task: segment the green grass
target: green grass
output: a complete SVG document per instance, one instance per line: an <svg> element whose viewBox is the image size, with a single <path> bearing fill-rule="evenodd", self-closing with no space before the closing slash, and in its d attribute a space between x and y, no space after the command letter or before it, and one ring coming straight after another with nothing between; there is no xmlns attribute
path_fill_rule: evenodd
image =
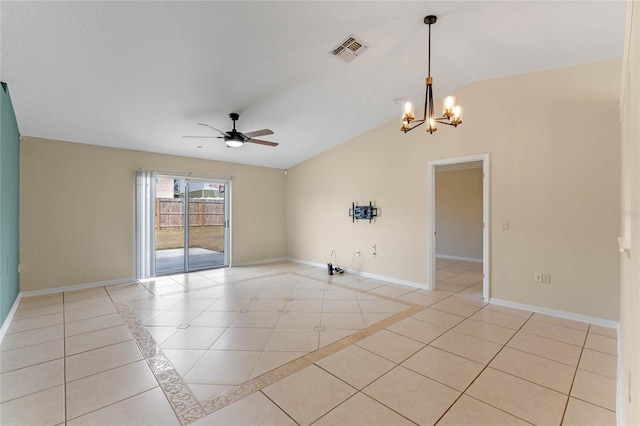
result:
<svg viewBox="0 0 640 426"><path fill-rule="evenodd" d="M221 252L224 251L224 226L206 226L204 227L191 227L189 230L189 248L198 247ZM164 229L156 230L156 250L180 248L184 248L184 228L173 228L171 229Z"/></svg>

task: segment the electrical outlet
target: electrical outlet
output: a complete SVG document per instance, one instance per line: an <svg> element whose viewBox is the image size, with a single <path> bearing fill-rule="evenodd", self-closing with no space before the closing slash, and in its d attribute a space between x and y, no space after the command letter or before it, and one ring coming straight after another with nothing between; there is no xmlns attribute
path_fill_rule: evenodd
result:
<svg viewBox="0 0 640 426"><path fill-rule="evenodd" d="M543 274L542 278L542 282L546 284L551 284L551 275L549 274Z"/></svg>
<svg viewBox="0 0 640 426"><path fill-rule="evenodd" d="M534 282L538 283L542 283L543 281L543 274L538 272L535 272L534 275Z"/></svg>
<svg viewBox="0 0 640 426"><path fill-rule="evenodd" d="M373 250L373 256L376 256L377 254L377 244L374 244L372 248Z"/></svg>
<svg viewBox="0 0 640 426"><path fill-rule="evenodd" d="M360 250L356 250L355 253L356 256L360 256Z"/></svg>

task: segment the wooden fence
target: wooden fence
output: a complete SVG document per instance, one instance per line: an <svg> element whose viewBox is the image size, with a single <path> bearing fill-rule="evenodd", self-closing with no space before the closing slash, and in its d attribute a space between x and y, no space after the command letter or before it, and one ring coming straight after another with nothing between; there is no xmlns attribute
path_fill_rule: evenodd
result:
<svg viewBox="0 0 640 426"><path fill-rule="evenodd" d="M189 201L189 227L218 226L224 225L224 200L206 199L194 199ZM166 198L156 198L156 229L180 228L184 226L184 208L185 206L184 199Z"/></svg>

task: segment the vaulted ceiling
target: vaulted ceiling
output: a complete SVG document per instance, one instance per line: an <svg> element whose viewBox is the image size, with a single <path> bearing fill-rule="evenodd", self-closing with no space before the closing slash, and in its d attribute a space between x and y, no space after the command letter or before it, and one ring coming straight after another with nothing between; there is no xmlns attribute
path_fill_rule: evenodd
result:
<svg viewBox="0 0 640 426"><path fill-rule="evenodd" d="M337 2L311 1L214 1L96 2L92 1L30 2L1 1L0 79L8 83L22 135L280 168L290 167L401 115L399 100L411 99L419 103L423 100L427 61L427 26L423 24L424 15L435 14L439 19L432 29L432 71L436 98L477 80L622 57L625 13L625 1L408 1ZM221 139L185 139L182 135L215 135L211 129L196 125L200 121L222 130L231 130L230 112L240 112L239 131L269 128L276 134L260 138L281 143L275 148L252 144L235 149L226 148ZM351 34L369 46L363 54L348 64L329 52Z"/></svg>

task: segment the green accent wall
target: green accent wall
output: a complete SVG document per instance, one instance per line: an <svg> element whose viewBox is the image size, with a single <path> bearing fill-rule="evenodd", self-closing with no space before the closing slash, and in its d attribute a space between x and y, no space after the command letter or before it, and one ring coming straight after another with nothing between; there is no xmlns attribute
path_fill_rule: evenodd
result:
<svg viewBox="0 0 640 426"><path fill-rule="evenodd" d="M19 275L18 271L19 259L19 193L20 181L19 177L20 161L20 135L8 88L6 83L0 81L0 113L1 117L0 124L0 323L4 323L19 293Z"/></svg>

